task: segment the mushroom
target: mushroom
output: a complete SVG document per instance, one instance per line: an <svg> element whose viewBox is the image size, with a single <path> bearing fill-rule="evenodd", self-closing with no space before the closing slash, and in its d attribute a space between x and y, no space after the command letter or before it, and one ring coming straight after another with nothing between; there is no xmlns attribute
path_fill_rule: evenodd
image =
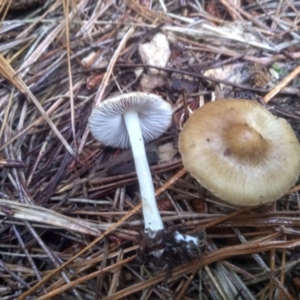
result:
<svg viewBox="0 0 300 300"><path fill-rule="evenodd" d="M140 188L140 192L145 228L144 232L146 236L145 249L149 250L154 245L155 250L151 254L156 257L160 257L165 251L156 248L158 242L161 246L166 238L169 239L169 236L164 229L163 223L157 206L151 174L145 152L144 141L147 142L159 137L169 126L171 121L172 111L171 105L156 95L147 93L135 92L133 93L123 94L106 100L93 110L89 120L89 125L92 135L99 141L108 146L124 148L129 148L131 145L138 180ZM194 246L198 246L198 242L197 238L190 236L185 236L175 232L172 236L172 240L180 244L184 243L187 249L192 251ZM149 239L152 246L149 247Z"/></svg>
<svg viewBox="0 0 300 300"><path fill-rule="evenodd" d="M297 138L291 127L286 120L276 117L260 104L249 100L237 99L226 99L206 104L195 111L185 124L179 138L179 150L182 156L184 166L199 183L219 198L235 205L252 206L274 201L278 199L294 185L299 176L300 168L300 146Z"/></svg>
<svg viewBox="0 0 300 300"><path fill-rule="evenodd" d="M123 148L127 148L131 147L135 164L136 171L140 187L140 191L145 227L149 234L153 234L158 231L164 229L155 198L155 194L150 171L145 151L144 142L148 142L157 138L169 127L171 119L172 111L171 105L155 94L139 93L127 93L105 100L97 107L93 111L89 119L89 124L92 135L99 141L108 146Z"/></svg>

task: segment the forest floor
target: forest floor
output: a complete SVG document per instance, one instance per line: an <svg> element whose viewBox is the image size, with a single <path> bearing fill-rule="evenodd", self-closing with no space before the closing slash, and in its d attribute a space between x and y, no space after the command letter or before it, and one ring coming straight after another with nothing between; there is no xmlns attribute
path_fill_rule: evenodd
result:
<svg viewBox="0 0 300 300"><path fill-rule="evenodd" d="M185 122L196 109L208 102L226 98L248 99L259 102L275 115L286 119L300 138L299 66L300 52L300 1L213 0L127 0L123 1L109 0L5 0L0 3L0 136L1 142L0 173L0 296L1 300L20 299L113 299L174 299L178 300L201 299L235 300L248 299L299 299L300 281L300 200L298 183L277 202L254 207L233 206L219 199L206 190L184 169L178 147L178 138ZM137 180L131 150L106 147L90 135L88 121L92 108L113 95L129 92L146 92L158 95L172 105L173 115L170 128L160 137L146 146L159 208L165 226L168 230L191 234L202 232L202 253L196 259L175 261L162 266L141 259L139 252L143 221ZM164 42L153 43L158 34Z"/></svg>

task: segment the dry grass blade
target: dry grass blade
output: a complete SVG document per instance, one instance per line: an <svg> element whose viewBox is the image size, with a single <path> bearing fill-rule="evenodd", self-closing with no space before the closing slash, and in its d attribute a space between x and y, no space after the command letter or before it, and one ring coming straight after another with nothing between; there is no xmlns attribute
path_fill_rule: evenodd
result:
<svg viewBox="0 0 300 300"><path fill-rule="evenodd" d="M274 114L287 119L299 138L299 80L300 36L298 31L300 4L296 1L190 0L125 1L67 0L0 0L0 232L0 299L121 299L251 299L270 300L297 299L300 289L299 281L300 213L299 181L276 203L255 207L235 207L218 199L202 187L183 167L178 148L178 138L185 122L198 107L221 98L244 98L261 102ZM159 138L145 146L160 213L166 230L197 235L206 231L207 245L201 251L201 259L189 261L170 254L167 265L155 260L140 262L145 244L140 239L143 222L136 172L131 150L106 147L95 140L89 133L88 120L93 107L109 97L128 92L150 92L161 97L173 106L172 126ZM172 249L178 254L181 247ZM157 36L162 42L157 44Z"/></svg>
<svg viewBox="0 0 300 300"><path fill-rule="evenodd" d="M7 1L3 1L0 3L0 7L1 23L2 23L6 16L11 5L12 1L13 0L9 0Z"/></svg>
<svg viewBox="0 0 300 300"><path fill-rule="evenodd" d="M42 207L25 204L20 203L12 200L0 199L0 206L7 208L10 212L10 217L19 220L24 220L42 223L43 224L51 225L57 228L63 228L65 229L83 233L90 235L97 236L100 234L100 231L93 227L93 225L86 222L70 218L58 213L48 209ZM5 215L5 213L0 211L0 215Z"/></svg>
<svg viewBox="0 0 300 300"><path fill-rule="evenodd" d="M193 261L183 266L175 268L172 272L172 279L169 280L175 280L176 276L178 276L185 273L189 274L196 269L220 260L223 260L230 257L237 256L254 253L257 253L258 249L261 251L267 251L274 248L277 249L292 248L292 247L300 245L300 240L296 244L294 243L279 242L274 245L273 242L253 243L249 243L248 245L241 245L220 249L208 254L203 257L202 261ZM110 296L102 299L105 300L121 299L124 297L146 288L154 285L165 280L166 272L164 272L153 278L120 291Z"/></svg>
<svg viewBox="0 0 300 300"><path fill-rule="evenodd" d="M69 4L70 6L69 0L64 0L63 2L64 8L66 27L66 31L65 29L66 34L67 48L67 53L68 71L69 75L70 95L70 103L71 117L72 132L73 134L74 146L76 149L76 136L75 129L74 110L74 100L73 89L72 76L71 61L70 57L71 57L70 41L69 32L70 32L69 27Z"/></svg>
<svg viewBox="0 0 300 300"><path fill-rule="evenodd" d="M16 299L18 300L22 300L24 299L33 292L44 283L48 280L51 279L52 276L56 274L71 263L73 261L82 254L88 250L94 245L97 243L110 233L112 232L119 226L127 219L130 217L140 209L141 209L141 205L138 205L131 211L123 217L115 224L109 229L102 234L82 250L73 256L70 260L63 264L58 268L56 269L47 276L43 278L40 282L23 294ZM94 276L90 277L93 278Z"/></svg>
<svg viewBox="0 0 300 300"><path fill-rule="evenodd" d="M109 80L112 74L113 70L114 67L118 57L123 49L127 41L130 37L134 31L134 27L130 27L127 31L125 35L124 35L115 52L111 59L106 71L103 77L101 85L100 85L96 95L95 100L94 106L96 106L100 103L102 99ZM81 145L79 147L79 153L81 152L85 143L89 131L88 127L85 131L82 141Z"/></svg>
<svg viewBox="0 0 300 300"><path fill-rule="evenodd" d="M48 280L54 275L58 272L60 271L73 261L83 253L88 250L94 245L97 243L110 233L114 231L117 227L121 225L129 218L139 210L142 208L141 204L139 204L132 210L124 216L116 223L111 227L92 242L86 247L78 253L72 257L72 259L63 264L57 269L44 278L36 285L25 293L16 299L19 300L23 300L40 286ZM184 169L174 176L164 185L159 189L156 192L157 197L161 193L171 185L179 178L183 175L185 174L185 173Z"/></svg>
<svg viewBox="0 0 300 300"><path fill-rule="evenodd" d="M248 45L272 51L276 51L277 49L262 41L248 33L244 32L242 28L230 26L219 27L213 26L209 24L203 23L193 25L196 27L195 29L191 28L185 28L173 26L164 26L164 30L171 32L175 32L195 37L197 39L206 38L210 38L214 40L218 39L222 39L229 40L233 42L237 42Z"/></svg>
<svg viewBox="0 0 300 300"><path fill-rule="evenodd" d="M12 83L20 92L25 93L25 91L21 83L19 82L15 71L2 55L0 53L0 74Z"/></svg>
<svg viewBox="0 0 300 300"><path fill-rule="evenodd" d="M36 300L45 300L57 295L58 295L67 290L73 287L75 287L79 284L87 281L97 276L99 276L107 272L112 271L117 268L119 268L123 265L132 261L137 258L135 257L137 256L133 256L126 259L120 261L112 266L105 268L90 274L70 283L59 288L40 297L36 298Z"/></svg>
<svg viewBox="0 0 300 300"><path fill-rule="evenodd" d="M52 121L46 113L43 108L22 79L18 76L14 70L1 54L0 55L0 71L2 75L12 82L13 85L17 88L23 93L27 94L28 96L34 103L42 115L44 119L48 122L49 126L53 129L54 132L61 141L62 143L70 153L74 156L76 156L75 152L73 150L61 134L57 128L53 123Z"/></svg>

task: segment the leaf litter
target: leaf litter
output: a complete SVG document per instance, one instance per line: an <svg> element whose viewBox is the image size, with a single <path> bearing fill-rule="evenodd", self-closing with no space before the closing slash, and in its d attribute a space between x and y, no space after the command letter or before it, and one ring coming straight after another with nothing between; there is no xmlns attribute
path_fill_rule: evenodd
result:
<svg viewBox="0 0 300 300"><path fill-rule="evenodd" d="M228 97L252 99L264 103L275 114L288 120L299 137L299 57L299 4L295 1L168 1L135 1L57 0L39 1L5 0L0 3L0 63L1 165L0 214L1 246L0 299L163 299L296 299L299 294L299 227L299 184L292 188L289 193L275 203L255 208L237 208L223 202L204 190L183 169L177 149L178 135L185 121L192 112L206 102ZM160 95L173 106L173 122L168 132L146 147L162 219L168 228L190 234L205 229L207 237L201 258L168 267L157 268L150 262L142 265L137 256L140 246L138 238L143 228L137 182L130 150L113 149L99 145L88 132L87 121L93 107L109 96L133 91L149 91ZM150 44L157 35L163 37L155 50L162 62L152 59L139 50Z"/></svg>

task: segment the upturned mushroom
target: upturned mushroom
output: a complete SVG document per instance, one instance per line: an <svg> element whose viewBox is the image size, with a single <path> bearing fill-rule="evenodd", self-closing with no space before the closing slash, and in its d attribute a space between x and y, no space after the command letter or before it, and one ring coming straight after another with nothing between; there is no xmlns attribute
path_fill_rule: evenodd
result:
<svg viewBox="0 0 300 300"><path fill-rule="evenodd" d="M271 114L268 110L258 103L249 100L237 99L226 99L206 104L194 112L185 124L179 138L179 147L184 166L199 183L218 197L234 205L247 206L252 206L274 201L278 199L294 185L299 176L300 168L300 147L297 137L288 122Z"/></svg>
<svg viewBox="0 0 300 300"><path fill-rule="evenodd" d="M145 228L145 234L152 240L151 243L156 244L155 237L161 245L165 233L163 223L157 206L151 174L145 152L144 141L148 142L159 137L169 126L171 121L172 111L170 104L165 101L160 97L154 94L136 92L134 93L123 94L106 100L93 110L89 120L89 125L92 135L99 141L108 146L124 148L129 148L131 145L138 180L140 188L140 192ZM175 231L173 241L182 243L185 242L188 249L192 248L191 244L198 246L198 239L191 236L185 236ZM152 254L157 257L161 256L164 251L160 250L155 250Z"/></svg>

